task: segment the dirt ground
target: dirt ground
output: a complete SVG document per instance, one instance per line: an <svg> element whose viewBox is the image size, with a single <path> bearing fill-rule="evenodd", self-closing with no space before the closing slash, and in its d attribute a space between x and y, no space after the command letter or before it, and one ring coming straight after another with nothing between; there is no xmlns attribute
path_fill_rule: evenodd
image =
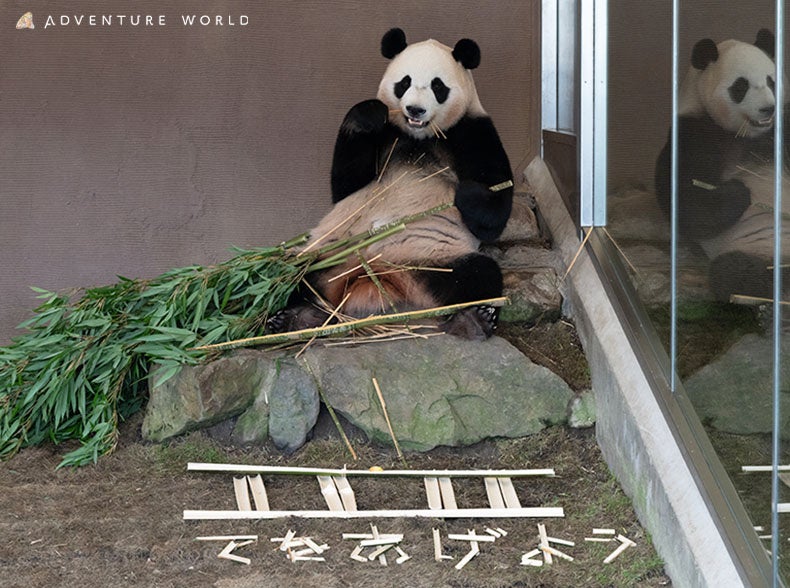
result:
<svg viewBox="0 0 790 588"><path fill-rule="evenodd" d="M168 444L152 445L140 440L141 415L122 425L118 451L89 467L55 470L66 447L30 447L0 466L0 566L3 586L32 588L132 586L171 587L318 587L397 586L421 588L532 587L655 587L672 585L661 561L635 516L631 504L608 471L595 442L594 431L553 427L525 439L488 441L463 449L440 448L427 453L405 455L405 466L389 448L369 444L355 430L347 430L360 459L354 463L330 420L323 414L312 441L294 455L285 456L272 447L244 448L222 446L204 433L194 433ZM232 474L186 472L187 462L210 462L333 467L403 469L555 468L557 477L514 479L522 506L562 506L565 518L462 520L396 519L362 520L286 519L271 521L183 521L184 509L235 509ZM425 495L421 479L351 479L359 509L425 508ZM316 479L309 477L264 477L273 510L325 509ZM391 554L387 568L374 561L362 563L348 558L357 543L342 539L342 533L367 533L374 523L380 532L404 534L401 547L412 558L398 565ZM547 363L561 364L556 348L575 344L571 327L560 322L516 335ZM289 529L330 546L323 561L290 562L270 539L284 536ZM538 546L537 522L545 523L550 536L575 542L575 546L556 546L575 560L558 560L539 568L519 565L522 555ZM484 532L486 527L501 528L509 533L492 543L480 543L480 554L459 571L454 566L469 550L468 544L447 538L448 533ZM252 560L249 565L216 558L226 542L197 542L197 535L258 535L258 541L234 552ZM609 564L602 561L618 544L584 542L594 527L611 527L637 543ZM459 507L486 507L487 501L481 480L453 481ZM440 529L443 551L454 559L435 562L431 529ZM584 385L584 370L577 370L577 388Z"/></svg>

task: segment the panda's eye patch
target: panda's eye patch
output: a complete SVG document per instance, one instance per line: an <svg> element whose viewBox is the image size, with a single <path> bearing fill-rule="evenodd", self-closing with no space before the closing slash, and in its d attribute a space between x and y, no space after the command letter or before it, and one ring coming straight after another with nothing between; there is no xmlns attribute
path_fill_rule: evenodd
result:
<svg viewBox="0 0 790 588"><path fill-rule="evenodd" d="M400 99L411 86L411 78L407 75L394 85L394 91L396 98Z"/></svg>
<svg viewBox="0 0 790 588"><path fill-rule="evenodd" d="M772 92L775 93L775 84L774 80L771 76L767 76L766 80L767 84L767 85Z"/></svg>
<svg viewBox="0 0 790 588"><path fill-rule="evenodd" d="M443 103L447 100L450 90L443 82L439 77L432 79L431 88L435 96L438 103Z"/></svg>
<svg viewBox="0 0 790 588"><path fill-rule="evenodd" d="M744 77L739 77L729 88L729 94L731 98L734 103L741 103L745 96L749 88L749 83Z"/></svg>

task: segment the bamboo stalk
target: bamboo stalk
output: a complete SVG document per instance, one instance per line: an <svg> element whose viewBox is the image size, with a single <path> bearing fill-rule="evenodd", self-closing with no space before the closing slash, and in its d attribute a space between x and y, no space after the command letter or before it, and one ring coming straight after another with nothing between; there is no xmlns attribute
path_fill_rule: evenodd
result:
<svg viewBox="0 0 790 588"><path fill-rule="evenodd" d="M377 379L374 377L372 381L378 397L388 429L394 445L398 458L405 464L405 460L396 437L390 421L385 401L378 383Z"/></svg>
<svg viewBox="0 0 790 588"><path fill-rule="evenodd" d="M358 461L358 456L343 428L333 408L326 398L322 388L318 383L317 379L313 373L312 369L309 363L305 361L305 365L316 383L319 395L339 433L354 461ZM323 475L334 475L332 474L320 474Z"/></svg>
<svg viewBox="0 0 790 588"><path fill-rule="evenodd" d="M316 335L325 336L343 333L370 326L448 315L468 307L478 305L501 306L507 302L506 296L482 300L413 311L381 315L377 315L333 325L253 337L196 347L195 350L224 350L250 346L278 343L308 339Z"/></svg>
<svg viewBox="0 0 790 588"><path fill-rule="evenodd" d="M564 518L564 511L562 507L527 507L519 509L493 509L481 508L429 510L431 509L401 510L322 511L316 510L278 511L201 510L183 510L183 520L264 520L294 517L302 518L349 519L384 518L509 518Z"/></svg>
<svg viewBox="0 0 790 588"><path fill-rule="evenodd" d="M550 468L538 469L503 470L365 470L297 467L281 466L232 464L190 462L186 465L188 471L238 473L258 473L272 475L302 475L315 476L319 475L340 476L407 477L506 477L555 476L555 470Z"/></svg>
<svg viewBox="0 0 790 588"><path fill-rule="evenodd" d="M591 235L593 227L588 227L586 234L581 243L562 278L563 282L567 277L574 266L579 256L583 250L588 240Z"/></svg>

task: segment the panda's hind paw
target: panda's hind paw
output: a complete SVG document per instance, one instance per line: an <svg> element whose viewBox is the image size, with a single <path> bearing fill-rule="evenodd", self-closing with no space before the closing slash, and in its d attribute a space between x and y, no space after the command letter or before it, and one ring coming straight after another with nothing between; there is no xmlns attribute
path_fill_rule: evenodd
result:
<svg viewBox="0 0 790 588"><path fill-rule="evenodd" d="M475 340L482 341L492 336L496 328L499 314L499 308L488 305L476 305L462 310L453 315L441 325L443 331L449 334L453 335L469 340Z"/></svg>

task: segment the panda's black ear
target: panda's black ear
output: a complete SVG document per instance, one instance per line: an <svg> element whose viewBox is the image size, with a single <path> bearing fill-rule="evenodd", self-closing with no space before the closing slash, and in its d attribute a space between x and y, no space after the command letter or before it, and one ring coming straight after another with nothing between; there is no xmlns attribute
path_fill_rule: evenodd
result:
<svg viewBox="0 0 790 588"><path fill-rule="evenodd" d="M719 55L717 47L714 41L706 38L697 42L693 48L691 60L693 67L699 70L703 70L711 63L716 61Z"/></svg>
<svg viewBox="0 0 790 588"><path fill-rule="evenodd" d="M470 70L478 67L480 63L480 49L476 42L470 39L461 39L456 44L452 52L452 56L456 61L460 62L463 67Z"/></svg>
<svg viewBox="0 0 790 588"><path fill-rule="evenodd" d="M381 43L381 52L384 57L388 59L391 59L404 50L407 45L405 33L401 28L392 28L384 34Z"/></svg>
<svg viewBox="0 0 790 588"><path fill-rule="evenodd" d="M770 30L763 28L758 32L756 40L754 44L766 53L770 58L775 58L775 39L774 35Z"/></svg>

